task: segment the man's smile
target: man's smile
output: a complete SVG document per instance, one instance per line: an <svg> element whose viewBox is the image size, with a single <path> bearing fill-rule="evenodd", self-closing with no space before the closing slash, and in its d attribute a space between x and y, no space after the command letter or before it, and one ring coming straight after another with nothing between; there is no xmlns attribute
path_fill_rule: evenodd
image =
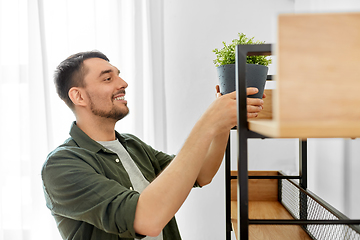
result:
<svg viewBox="0 0 360 240"><path fill-rule="evenodd" d="M117 97L113 98L116 100L125 100L125 96L119 96Z"/></svg>
<svg viewBox="0 0 360 240"><path fill-rule="evenodd" d="M114 94L113 99L116 101L126 101L125 98L125 90L122 90L118 91L118 92Z"/></svg>

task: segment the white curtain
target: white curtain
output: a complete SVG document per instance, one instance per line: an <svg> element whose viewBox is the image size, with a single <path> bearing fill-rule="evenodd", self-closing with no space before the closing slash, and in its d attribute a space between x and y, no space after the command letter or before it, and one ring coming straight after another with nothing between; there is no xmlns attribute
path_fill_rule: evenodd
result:
<svg viewBox="0 0 360 240"><path fill-rule="evenodd" d="M0 240L51 239L60 239L54 220L45 205L42 189L40 171L48 153L67 138L71 122L75 119L71 112L55 93L52 77L55 68L63 59L76 52L97 49L106 54L112 63L121 70L121 75L129 84L126 95L131 114L117 124L116 129L121 132L127 132L135 134L157 149L166 151L165 113L163 71L163 53L162 0L49 0L44 1L38 0L0 0Z"/></svg>

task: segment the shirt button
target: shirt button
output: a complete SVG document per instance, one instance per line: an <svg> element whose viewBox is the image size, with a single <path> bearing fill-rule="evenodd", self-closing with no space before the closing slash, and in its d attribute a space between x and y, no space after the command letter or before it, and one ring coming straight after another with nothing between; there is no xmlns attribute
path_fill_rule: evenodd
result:
<svg viewBox="0 0 360 240"><path fill-rule="evenodd" d="M114 161L118 163L118 162L121 160L117 159Z"/></svg>

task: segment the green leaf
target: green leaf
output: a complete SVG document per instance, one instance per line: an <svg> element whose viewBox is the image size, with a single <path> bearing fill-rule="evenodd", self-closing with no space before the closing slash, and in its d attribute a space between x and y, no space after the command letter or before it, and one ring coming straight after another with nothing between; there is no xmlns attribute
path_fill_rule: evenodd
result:
<svg viewBox="0 0 360 240"><path fill-rule="evenodd" d="M231 43L227 45L226 42L222 42L224 47L220 50L216 48L212 51L215 53L216 57L213 61L216 67L223 65L230 64L235 64L235 49L237 45L244 44L263 44L266 42L262 41L256 41L255 42L254 37L248 39L244 33L238 33L238 39L233 39ZM247 56L247 63L253 64L257 64L267 66L272 62L271 58L267 56Z"/></svg>

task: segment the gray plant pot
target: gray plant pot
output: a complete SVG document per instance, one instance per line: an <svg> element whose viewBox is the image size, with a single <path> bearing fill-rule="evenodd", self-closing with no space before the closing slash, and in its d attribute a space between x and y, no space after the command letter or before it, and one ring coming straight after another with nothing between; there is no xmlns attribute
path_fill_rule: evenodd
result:
<svg viewBox="0 0 360 240"><path fill-rule="evenodd" d="M259 89L258 93L253 95L249 95L248 97L255 98L262 98L266 81L268 71L268 67L262 65L252 64L246 64L246 87L255 87ZM222 95L232 92L236 90L235 75L235 64L227 64L229 65L224 65L217 67L217 71L219 79L220 91Z"/></svg>

